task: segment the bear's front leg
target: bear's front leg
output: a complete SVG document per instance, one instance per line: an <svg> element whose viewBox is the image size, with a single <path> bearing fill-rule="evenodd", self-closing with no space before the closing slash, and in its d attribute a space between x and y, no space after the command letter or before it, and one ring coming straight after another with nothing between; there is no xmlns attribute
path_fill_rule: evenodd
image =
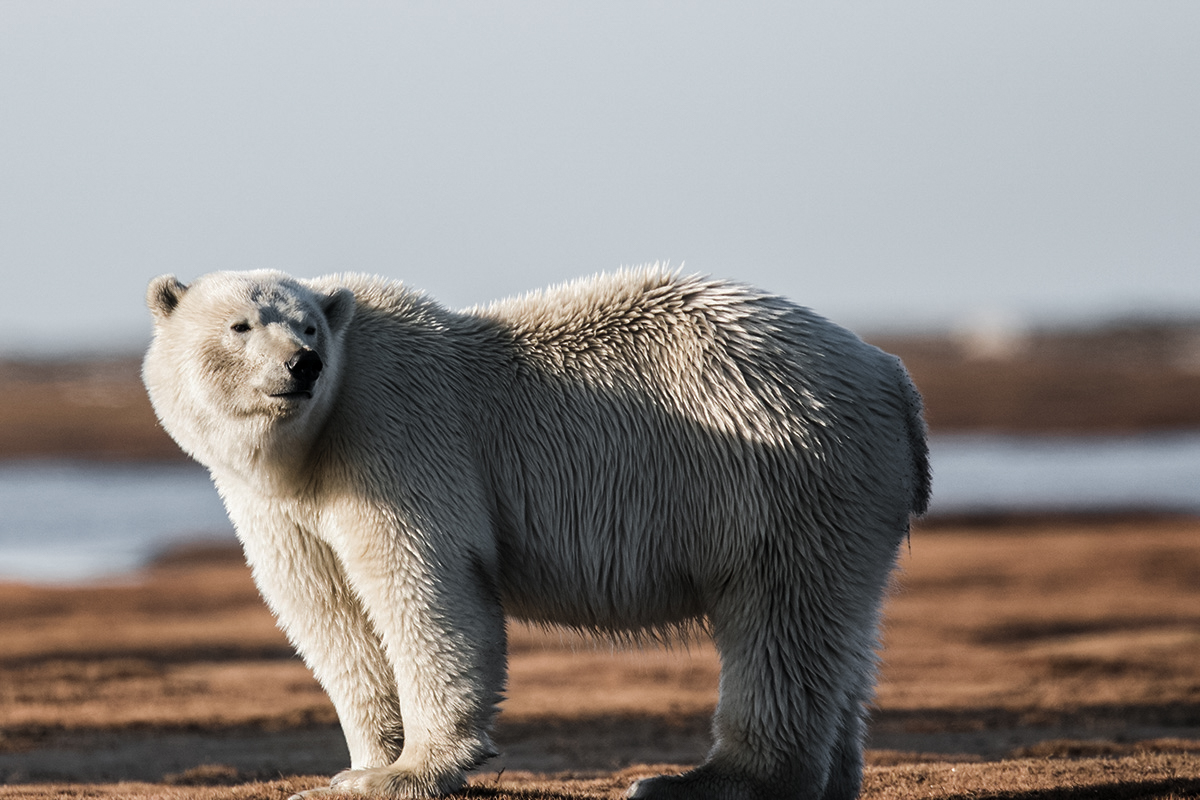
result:
<svg viewBox="0 0 1200 800"><path fill-rule="evenodd" d="M349 585L340 562L328 544L289 521L283 512L262 513L256 500L238 491L236 485L221 488L257 585L282 628L328 694L337 711L354 767L372 767L392 763L400 752L403 736L394 673L383 647L353 588Z"/></svg>
<svg viewBox="0 0 1200 800"><path fill-rule="evenodd" d="M486 550L486 519L446 521L444 525L434 524L438 509L411 516L424 522L420 531L401 522L410 515L391 513L366 519L359 508L351 517L331 516L330 539L379 636L392 667L404 731L404 748L392 764L341 772L327 789L308 794L351 792L392 797L423 798L448 793L465 785L466 772L496 754L489 733L506 678L504 618ZM454 525L455 536L443 534Z"/></svg>

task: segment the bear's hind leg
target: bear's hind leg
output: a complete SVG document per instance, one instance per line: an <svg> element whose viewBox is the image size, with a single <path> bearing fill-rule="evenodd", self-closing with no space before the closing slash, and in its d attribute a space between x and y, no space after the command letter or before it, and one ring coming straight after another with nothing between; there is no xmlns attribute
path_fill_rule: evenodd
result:
<svg viewBox="0 0 1200 800"><path fill-rule="evenodd" d="M810 633L777 605L774 598L765 594L724 604L725 612L714 612L711 617L714 637L722 660L719 703L713 720L714 745L705 763L682 775L644 779L630 788L630 798L719 798L723 800L747 800L757 798L820 800L830 771L835 733L841 720L837 699L845 694L824 641L809 642Z"/></svg>
<svg viewBox="0 0 1200 800"><path fill-rule="evenodd" d="M862 781L863 759L862 755L865 724L863 703L857 696L853 696L843 710L842 723L838 732L828 779L822 800L852 800L860 795Z"/></svg>

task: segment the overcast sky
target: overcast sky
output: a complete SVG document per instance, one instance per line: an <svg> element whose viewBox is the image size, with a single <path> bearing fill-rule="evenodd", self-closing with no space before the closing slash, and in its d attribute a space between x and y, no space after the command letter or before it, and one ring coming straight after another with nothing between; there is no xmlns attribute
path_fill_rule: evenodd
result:
<svg viewBox="0 0 1200 800"><path fill-rule="evenodd" d="M972 319L1065 320L1135 312L1200 313L1200 2L704 2L220 2L0 1L0 252L6 325L0 352L138 347L149 337L143 287L153 275L172 271L186 281L212 269L278 268L304 276L347 270L386 273L457 307L614 267L658 261L759 284L863 331L884 327L969 324Z"/></svg>

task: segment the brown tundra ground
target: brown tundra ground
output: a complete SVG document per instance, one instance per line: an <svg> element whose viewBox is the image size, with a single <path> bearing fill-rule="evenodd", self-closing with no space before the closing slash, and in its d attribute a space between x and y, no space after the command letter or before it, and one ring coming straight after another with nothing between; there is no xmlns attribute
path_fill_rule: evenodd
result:
<svg viewBox="0 0 1200 800"><path fill-rule="evenodd" d="M1200 797L1200 518L1133 514L1121 516L933 519L919 524L906 546L887 611L879 689L871 727L863 795L867 798L1018 798L1025 800ZM298 789L320 786L348 762L333 708L274 626L236 551L221 548L175 553L138 573L100 584L58 587L0 584L0 798L285 798ZM516 625L511 628L511 678L496 737L504 754L474 775L465 797L559 800L618 797L636 777L695 764L709 747L708 720L716 698L717 660L707 642L639 651ZM934 430L1115 431L1200 427L1200 375L1192 339L1133 332L1130 336L1023 341L1017 355L973 354L946 339L885 342L905 356L926 396ZM153 422L131 358L70 364L0 363L0 457L177 458L178 453Z"/></svg>
<svg viewBox="0 0 1200 800"><path fill-rule="evenodd" d="M1200 796L1200 523L1190 518L1148 518L1032 519L930 523L915 530L887 609L884 660L870 737L865 798L1111 798ZM348 762L332 706L274 626L235 550L179 553L125 580L83 587L0 586L0 783L0 798L111 797L286 797L297 789L320 785ZM701 760L709 744L708 719L715 701L718 664L712 648L703 641L667 650L633 650L516 625L511 630L511 681L496 735L503 755L474 775L468 797L541 799L617 797L632 779L669 765L687 766Z"/></svg>

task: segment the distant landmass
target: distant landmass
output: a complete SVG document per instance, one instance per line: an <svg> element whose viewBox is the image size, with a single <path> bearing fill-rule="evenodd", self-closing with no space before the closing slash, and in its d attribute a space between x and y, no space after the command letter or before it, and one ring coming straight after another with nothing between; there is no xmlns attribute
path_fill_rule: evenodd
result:
<svg viewBox="0 0 1200 800"><path fill-rule="evenodd" d="M966 332L878 335L865 338L904 359L925 398L929 423L933 433L1118 434L1200 428L1200 322L1126 320L1089 328L1016 330L984 327ZM179 460L185 457L158 425L139 379L140 354L84 359L0 360L0 458L47 457L134 460Z"/></svg>
<svg viewBox="0 0 1200 800"><path fill-rule="evenodd" d="M873 343L903 358L926 400L928 421L933 432L971 432L1045 434L1119 434L1200 428L1200 319L1188 322L1131 319L1086 328L1013 330L974 330L953 334L869 337Z"/></svg>

